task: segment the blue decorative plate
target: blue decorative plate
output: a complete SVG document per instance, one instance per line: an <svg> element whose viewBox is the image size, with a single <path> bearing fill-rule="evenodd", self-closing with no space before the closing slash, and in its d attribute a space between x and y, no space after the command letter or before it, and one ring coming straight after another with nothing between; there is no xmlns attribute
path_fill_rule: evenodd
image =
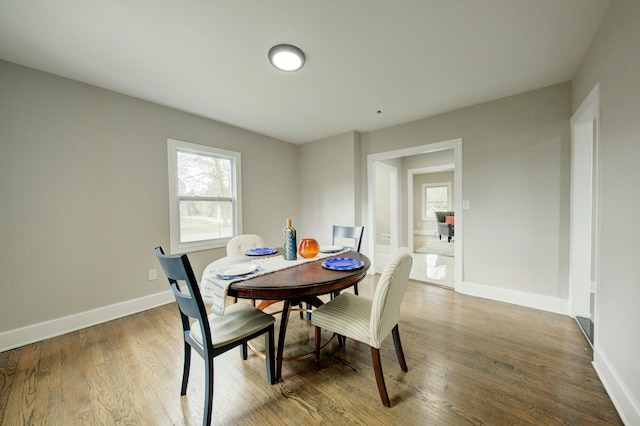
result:
<svg viewBox="0 0 640 426"><path fill-rule="evenodd" d="M259 256L273 254L277 252L277 249L268 247L259 247L257 248L253 248L249 250L244 253L245 255L254 256Z"/></svg>
<svg viewBox="0 0 640 426"><path fill-rule="evenodd" d="M364 266L364 262L360 260L351 258L336 257L338 258L330 258L323 261L321 265L326 269L342 271L358 269Z"/></svg>

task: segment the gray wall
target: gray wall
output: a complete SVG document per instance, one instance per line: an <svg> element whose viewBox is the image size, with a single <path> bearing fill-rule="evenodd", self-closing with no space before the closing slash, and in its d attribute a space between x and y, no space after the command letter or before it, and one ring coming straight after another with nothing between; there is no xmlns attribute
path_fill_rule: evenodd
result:
<svg viewBox="0 0 640 426"><path fill-rule="evenodd" d="M428 144L462 137L463 164L462 169L463 199L471 201L471 209L463 211L464 255L464 278L467 282L535 295L565 300L568 296L568 230L570 143L569 119L571 115L571 101L570 82L458 110L402 125L362 134L361 139L362 161L365 165L368 155ZM366 189L363 189L364 207L366 211ZM494 267L498 258L501 268Z"/></svg>
<svg viewBox="0 0 640 426"><path fill-rule="evenodd" d="M640 263L638 257L640 253L640 221L635 219L640 208L640 193L636 184L640 181L640 82L640 3L636 0L614 1L598 31L573 81L573 110L577 109L596 84L600 82L600 128L597 152L599 172L599 202L597 206L598 256L596 263L597 294L595 343L594 347L595 365L601 377L608 381L621 380L627 389L611 396L627 415L627 424L640 424L640 319L638 304L640 300Z"/></svg>
<svg viewBox="0 0 640 426"><path fill-rule="evenodd" d="M301 190L299 194L300 206L300 219L296 228L299 239L307 237L316 239L321 244L331 244L332 234L332 225L352 226L358 225L360 200L359 195L359 135L355 132L349 132L299 146L298 178Z"/></svg>
<svg viewBox="0 0 640 426"><path fill-rule="evenodd" d="M159 267L152 251L156 244L169 245L167 138L171 138L238 151L242 154L243 213L244 231L262 234L269 244L281 245L281 232L286 217L298 218L298 147L247 131L41 72L0 61L0 198L2 205L0 225L0 269L2 273L2 296L0 300L0 333L169 290L161 272L158 280L148 281L148 269ZM209 262L224 255L224 248L190 254L197 275Z"/></svg>

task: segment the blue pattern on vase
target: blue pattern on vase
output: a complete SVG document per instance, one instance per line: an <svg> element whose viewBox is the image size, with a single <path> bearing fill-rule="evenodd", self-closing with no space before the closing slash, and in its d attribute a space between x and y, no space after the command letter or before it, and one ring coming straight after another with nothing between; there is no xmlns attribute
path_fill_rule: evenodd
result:
<svg viewBox="0 0 640 426"><path fill-rule="evenodd" d="M297 253L296 230L291 225L291 219L287 219L287 226L283 230L283 256L285 260L297 260Z"/></svg>

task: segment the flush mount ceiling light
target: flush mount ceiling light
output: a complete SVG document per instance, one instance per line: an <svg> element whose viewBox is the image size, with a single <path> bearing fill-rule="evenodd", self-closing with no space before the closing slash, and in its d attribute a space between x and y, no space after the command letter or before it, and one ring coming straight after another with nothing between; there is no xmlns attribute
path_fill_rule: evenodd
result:
<svg viewBox="0 0 640 426"><path fill-rule="evenodd" d="M272 65L277 68L284 71L297 71L305 64L305 56L303 52L295 46L286 44L281 44L273 47L269 50L268 56Z"/></svg>

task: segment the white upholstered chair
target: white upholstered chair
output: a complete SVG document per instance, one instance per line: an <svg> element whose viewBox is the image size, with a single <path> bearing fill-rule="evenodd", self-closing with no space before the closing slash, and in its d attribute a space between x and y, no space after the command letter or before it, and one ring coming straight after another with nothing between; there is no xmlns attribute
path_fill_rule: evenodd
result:
<svg viewBox="0 0 640 426"><path fill-rule="evenodd" d="M243 234L232 238L227 244L226 249L227 256L242 254L249 250L253 248L264 247L265 245L264 241L262 237L256 234ZM234 304L238 301L238 297L234 297ZM252 299L251 303L255 306L255 301L256 300Z"/></svg>
<svg viewBox="0 0 640 426"><path fill-rule="evenodd" d="M254 234L243 234L245 235L240 235L233 238L228 242L226 248L227 256L241 254L253 248L264 247L264 241L262 237L258 235Z"/></svg>
<svg viewBox="0 0 640 426"><path fill-rule="evenodd" d="M402 370L407 372L407 367L401 344L398 326L400 307L406 288L413 260L409 254L403 253L396 256L387 264L380 277L372 300L349 293L343 293L313 311L311 321L315 327L315 360L318 367L320 359L320 336L322 328L332 331L341 336L359 341L370 346L376 380L382 403L389 408L390 403L385 384L382 369L379 349L390 332L393 336L396 354Z"/></svg>

